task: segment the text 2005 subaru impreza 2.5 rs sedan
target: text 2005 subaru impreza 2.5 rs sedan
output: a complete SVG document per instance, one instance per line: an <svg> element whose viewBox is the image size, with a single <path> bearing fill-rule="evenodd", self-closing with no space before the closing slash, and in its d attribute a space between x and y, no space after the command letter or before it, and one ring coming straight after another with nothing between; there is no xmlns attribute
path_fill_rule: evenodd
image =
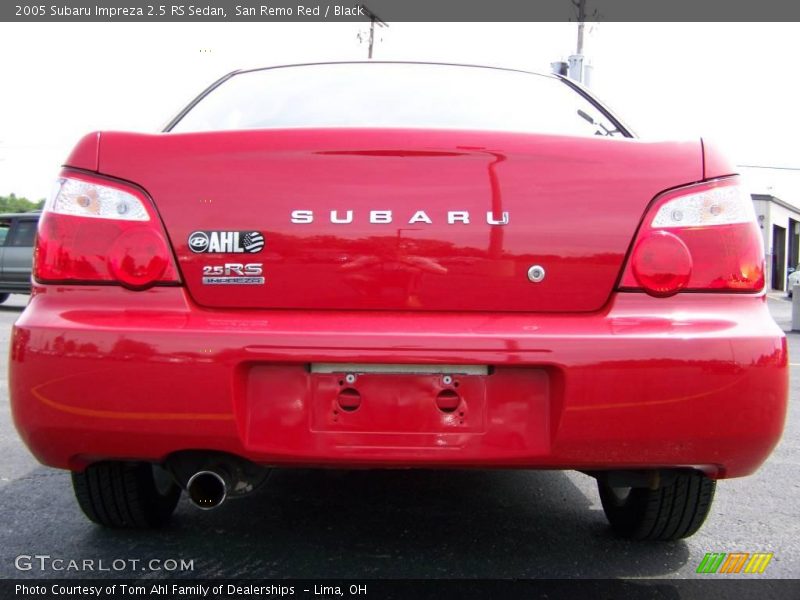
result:
<svg viewBox="0 0 800 600"><path fill-rule="evenodd" d="M67 160L39 224L32 298L13 330L10 376L14 418L24 440L42 463L71 470L77 499L90 520L118 528L165 524L184 488L194 503L206 509L255 489L269 466L576 469L594 475L611 528L623 537L668 540L693 535L709 513L716 480L750 474L765 460L781 436L787 400L787 356L784 336L768 314L764 290L764 255L751 201L728 161L704 141L650 142L637 139L588 92L559 77L480 67L399 63L339 63L270 68L233 73L210 87L157 135L97 132L82 139Z"/></svg>

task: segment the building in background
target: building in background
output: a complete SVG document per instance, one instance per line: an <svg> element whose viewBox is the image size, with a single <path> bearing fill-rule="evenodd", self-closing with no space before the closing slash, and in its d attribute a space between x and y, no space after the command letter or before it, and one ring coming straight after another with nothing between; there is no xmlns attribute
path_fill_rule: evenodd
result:
<svg viewBox="0 0 800 600"><path fill-rule="evenodd" d="M800 250L800 207L770 194L752 194L754 204L759 226L763 236L766 261L766 288L775 291L786 291L787 277L798 266Z"/></svg>

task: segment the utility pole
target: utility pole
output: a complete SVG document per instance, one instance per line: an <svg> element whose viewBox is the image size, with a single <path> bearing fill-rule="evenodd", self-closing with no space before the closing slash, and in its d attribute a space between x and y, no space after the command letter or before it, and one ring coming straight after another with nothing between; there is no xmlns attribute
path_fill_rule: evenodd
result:
<svg viewBox="0 0 800 600"><path fill-rule="evenodd" d="M586 7L587 0L569 0L577 10L578 32L576 53L568 58L568 67L567 71L569 78L584 84L588 87L590 83L591 67L586 61L583 53L584 47L585 22L588 17ZM591 17L597 17L597 10L592 13Z"/></svg>
<svg viewBox="0 0 800 600"><path fill-rule="evenodd" d="M373 55L374 35L374 28L376 19L375 19L374 14L371 18L369 37L368 48L368 59L372 59Z"/></svg>
<svg viewBox="0 0 800 600"><path fill-rule="evenodd" d="M572 0L573 5L575 5L578 11L578 34L576 55L583 55L584 35L584 31L586 15L586 0Z"/></svg>
<svg viewBox="0 0 800 600"><path fill-rule="evenodd" d="M363 13L367 15L370 19L370 26L368 42L368 59L373 59L374 33L376 24L380 27L388 27L390 26L368 8L366 5L362 4L361 6Z"/></svg>

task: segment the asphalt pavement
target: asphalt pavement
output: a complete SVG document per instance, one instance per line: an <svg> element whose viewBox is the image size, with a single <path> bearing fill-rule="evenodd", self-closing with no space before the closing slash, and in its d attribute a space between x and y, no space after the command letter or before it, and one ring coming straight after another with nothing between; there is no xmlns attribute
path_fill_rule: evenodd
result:
<svg viewBox="0 0 800 600"><path fill-rule="evenodd" d="M170 528L153 532L111 531L96 526L85 519L74 501L68 473L39 465L20 441L9 415L7 374L3 368L0 391L0 578L36 577L361 578L692 578L706 552L773 552L774 557L761 578L800 578L800 417L797 411L800 334L788 333L790 357L799 357L792 367L790 410L783 440L768 461L754 476L720 482L712 512L704 527L691 539L670 543L636 543L617 540L610 534L592 478L573 472L366 470L353 471L277 470L257 493L208 512L195 509L183 497ZM0 307L0 364L6 365L10 328L28 299L17 294ZM783 329L790 329L791 303L775 294L769 300L771 312ZM25 559L39 554L50 559Z"/></svg>

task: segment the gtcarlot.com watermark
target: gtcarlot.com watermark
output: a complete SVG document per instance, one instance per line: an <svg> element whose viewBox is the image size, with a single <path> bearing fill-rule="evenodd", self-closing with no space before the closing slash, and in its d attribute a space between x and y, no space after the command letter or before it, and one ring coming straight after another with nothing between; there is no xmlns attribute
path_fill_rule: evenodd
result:
<svg viewBox="0 0 800 600"><path fill-rule="evenodd" d="M181 572L194 571L194 560L168 558L164 559L156 558L148 559L126 558L105 558L99 559L83 558L79 559L59 557L45 554L25 555L16 556L14 563L15 568L19 571L58 572L135 572L150 571Z"/></svg>

